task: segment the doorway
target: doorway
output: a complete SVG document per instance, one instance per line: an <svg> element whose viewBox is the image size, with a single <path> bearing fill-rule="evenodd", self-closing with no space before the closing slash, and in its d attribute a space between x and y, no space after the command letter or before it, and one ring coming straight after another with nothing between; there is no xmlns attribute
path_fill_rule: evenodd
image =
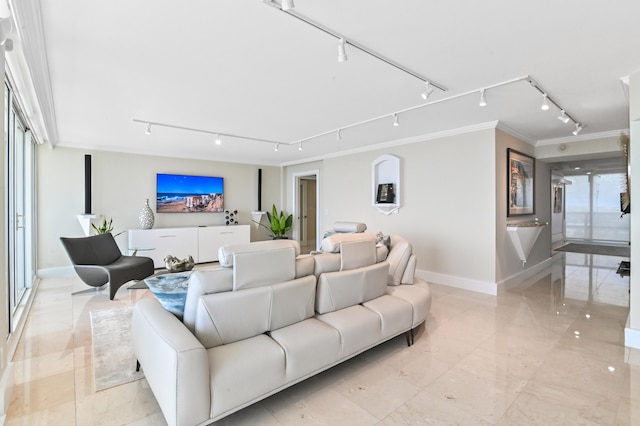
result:
<svg viewBox="0 0 640 426"><path fill-rule="evenodd" d="M318 232L319 224L319 206L318 171L303 172L294 174L294 186L293 202L294 216L294 238L299 242L301 249L301 253L305 254L317 249L319 246L320 236Z"/></svg>

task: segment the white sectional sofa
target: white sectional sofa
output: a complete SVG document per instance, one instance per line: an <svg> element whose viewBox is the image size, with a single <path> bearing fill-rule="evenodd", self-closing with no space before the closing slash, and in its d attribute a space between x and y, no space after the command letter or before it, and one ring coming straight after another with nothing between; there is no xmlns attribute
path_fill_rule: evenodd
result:
<svg viewBox="0 0 640 426"><path fill-rule="evenodd" d="M419 279L414 284L415 260L410 243L398 236L391 236L391 248L376 245L375 234L356 234L359 236L333 236L328 246L334 253L300 256L298 242L286 240L269 241L222 247L219 252L221 268L194 272L190 279L183 320L168 312L153 298L140 300L135 307L132 323L132 335L136 356L169 425L193 425L208 424L331 367L399 334L406 333L409 345L413 342L413 330L426 319L432 302L428 285Z"/></svg>

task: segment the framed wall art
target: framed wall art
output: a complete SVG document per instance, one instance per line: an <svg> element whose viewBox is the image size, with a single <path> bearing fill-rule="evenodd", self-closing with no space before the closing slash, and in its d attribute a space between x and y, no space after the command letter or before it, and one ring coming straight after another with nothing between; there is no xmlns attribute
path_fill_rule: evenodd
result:
<svg viewBox="0 0 640 426"><path fill-rule="evenodd" d="M535 210L534 195L535 197L535 159L530 156L512 149L508 147L507 152L507 216L534 214Z"/></svg>

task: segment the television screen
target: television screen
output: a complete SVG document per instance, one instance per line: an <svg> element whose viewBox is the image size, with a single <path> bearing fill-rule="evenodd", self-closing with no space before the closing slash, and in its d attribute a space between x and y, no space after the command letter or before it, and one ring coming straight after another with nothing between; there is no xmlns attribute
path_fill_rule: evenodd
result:
<svg viewBox="0 0 640 426"><path fill-rule="evenodd" d="M159 174L157 176L157 213L164 213L218 212L224 212L224 197L223 193L224 181L222 177L197 176L168 174Z"/></svg>

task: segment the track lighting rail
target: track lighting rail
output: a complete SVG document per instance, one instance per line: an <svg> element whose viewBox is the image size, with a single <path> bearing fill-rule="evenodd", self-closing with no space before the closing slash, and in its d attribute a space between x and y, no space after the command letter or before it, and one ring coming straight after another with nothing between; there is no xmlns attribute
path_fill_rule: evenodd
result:
<svg viewBox="0 0 640 426"><path fill-rule="evenodd" d="M209 134L216 136L216 142L222 136L268 143L277 145L281 145L283 143L265 139L235 134L221 132L189 127L158 122L136 119L134 117L133 122L138 123L147 124L146 131L147 134L151 134L151 129L153 126L158 127L162 127L188 131Z"/></svg>
<svg viewBox="0 0 640 426"><path fill-rule="evenodd" d="M378 53L357 42L356 42L333 30L291 9L285 10L281 9L281 5L271 0L263 0L264 3L275 8L280 11L305 23L339 40L344 40L344 43L349 45L385 63L395 68L420 80L425 83L429 82L431 86L444 92L448 90L442 85Z"/></svg>
<svg viewBox="0 0 640 426"><path fill-rule="evenodd" d="M485 93L492 89L526 80L533 87L542 94L547 101L555 106L562 114L559 118L566 124L570 119L575 126L574 135L576 135L583 129L585 125L579 122L563 108L536 82L528 75L526 75L484 87L423 103L410 107L401 110L395 111L336 128L290 142L275 141L259 138L208 130L176 125L145 120L133 119L136 123L146 124L146 133L150 135L152 126L171 128L182 130L204 133L215 135L217 139L222 136L268 143L274 145L274 151L279 151L280 146L289 146L298 145L298 150L302 150L302 143L335 133L337 141L342 139L342 131L351 128L356 127L380 120L387 119L391 119L394 126L400 126L399 116L404 113L418 109L468 96L475 94L480 94L485 106L486 103Z"/></svg>
<svg viewBox="0 0 640 426"><path fill-rule="evenodd" d="M580 125L579 121L572 116L551 97L536 81L529 77L527 77L527 80L530 84L533 87L541 93L547 101L555 106L559 111L564 112L564 116L569 118L573 122L577 125Z"/></svg>

